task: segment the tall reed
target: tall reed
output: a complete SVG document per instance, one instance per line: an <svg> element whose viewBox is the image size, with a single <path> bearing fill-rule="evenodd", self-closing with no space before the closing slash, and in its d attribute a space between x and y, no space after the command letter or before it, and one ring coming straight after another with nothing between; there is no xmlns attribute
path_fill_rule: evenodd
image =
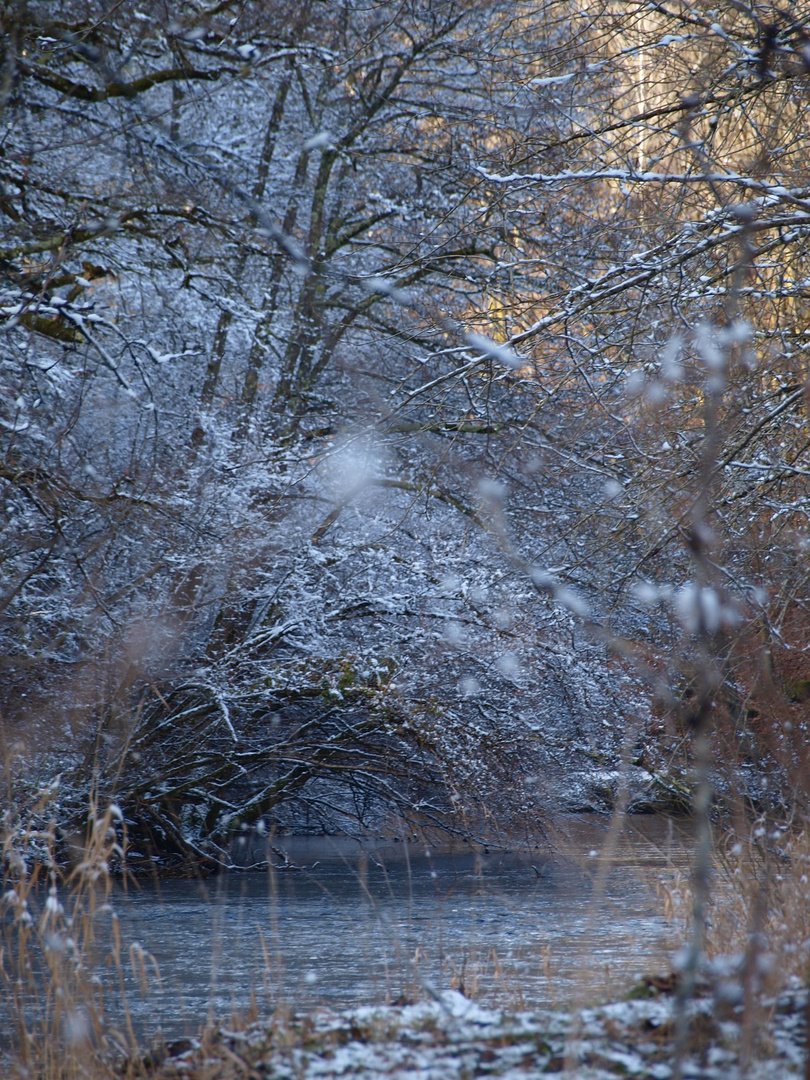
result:
<svg viewBox="0 0 810 1080"><path fill-rule="evenodd" d="M43 789L23 817L6 811L2 837L3 885L1 904L2 930L0 937L0 1030L7 1033L0 1056L18 1076L40 1080L94 1080L121 1075L121 1062L134 1056L137 1044L127 1003L125 964L130 966L136 982L145 982L150 965L159 979L155 962L135 943L124 947L112 895L113 873L120 873L125 866L126 837L121 812L115 804L102 809L91 802L84 833L66 845L48 811L57 794L58 781Z"/></svg>

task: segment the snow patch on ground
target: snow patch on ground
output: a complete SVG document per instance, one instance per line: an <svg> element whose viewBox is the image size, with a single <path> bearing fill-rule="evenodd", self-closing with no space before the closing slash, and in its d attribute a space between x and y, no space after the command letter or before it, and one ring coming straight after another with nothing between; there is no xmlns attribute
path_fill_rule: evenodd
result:
<svg viewBox="0 0 810 1080"><path fill-rule="evenodd" d="M156 1076L162 1078L196 1074L201 1065L212 1079L231 1075L235 1056L249 1074L315 1080L352 1076L440 1080L486 1075L512 1079L568 1075L583 1080L611 1080L617 1075L665 1080L674 1075L674 1039L677 1004L671 997L615 1002L593 1008L510 1014L484 1008L453 991L431 994L430 999L402 1006L361 1007L340 1012L318 1011L275 1026L256 1024L242 1032L220 1031L213 1043L185 1045L164 1061ZM807 992L795 983L776 998L763 1002L753 1022L756 1036L754 1060L741 1063L742 1009L720 1020L713 1012L712 999L700 998L688 1005L693 1037L680 1075L708 1080L766 1080L803 1075Z"/></svg>

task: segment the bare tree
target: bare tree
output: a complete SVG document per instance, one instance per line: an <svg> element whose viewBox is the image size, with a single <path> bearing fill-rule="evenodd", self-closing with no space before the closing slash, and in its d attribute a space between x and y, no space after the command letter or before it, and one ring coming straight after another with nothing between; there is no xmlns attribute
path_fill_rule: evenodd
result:
<svg viewBox="0 0 810 1080"><path fill-rule="evenodd" d="M766 698L793 716L806 679L797 648L806 636L806 245L809 206L801 103L809 65L802 13L731 5L713 21L692 5L578 4L223 4L146 18L129 1L103 13L77 0L58 15L39 2L4 9L2 189L3 433L3 709L25 747L41 723L48 770L72 772L74 809L85 776L130 799L132 827L162 829L162 843L223 860L240 828L269 820L367 822L386 803L459 826L451 794L475 791L516 823L551 801L601 807L613 797L629 724L639 802L689 798L688 784L664 766L675 738L658 723L657 693L685 717L702 660L682 610L693 590L723 613L711 648L736 747L753 759L776 755L787 787L798 782L805 737L798 726L783 744L752 714ZM177 760L166 768L151 753L166 740ZM610 783L586 779L596 760Z"/></svg>

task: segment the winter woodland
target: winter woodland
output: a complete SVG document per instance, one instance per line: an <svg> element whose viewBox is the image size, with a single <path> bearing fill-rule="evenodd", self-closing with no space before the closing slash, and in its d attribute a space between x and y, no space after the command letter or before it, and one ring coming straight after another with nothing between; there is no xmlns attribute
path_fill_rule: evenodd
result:
<svg viewBox="0 0 810 1080"><path fill-rule="evenodd" d="M47 802L69 836L94 802L118 805L134 855L242 865L267 855L253 839L284 831L439 828L459 833L538 837L555 809L686 808L701 755L718 801L740 795L756 807L791 806L807 797L810 291L810 11L805 3L663 0L190 0L184 3L6 0L2 12L0 235L0 709L8 816Z"/></svg>

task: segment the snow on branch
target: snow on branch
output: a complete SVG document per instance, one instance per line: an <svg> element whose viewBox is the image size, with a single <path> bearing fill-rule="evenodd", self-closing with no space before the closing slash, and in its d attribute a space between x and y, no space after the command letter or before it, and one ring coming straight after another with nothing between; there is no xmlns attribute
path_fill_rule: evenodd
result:
<svg viewBox="0 0 810 1080"><path fill-rule="evenodd" d="M547 185L565 183L578 183L605 180L615 180L630 184L642 184L647 183L683 185L701 183L715 184L728 183L760 192L775 199L784 199L810 206L807 202L810 192L804 187L790 190L783 185L769 183L750 176L728 171L671 173L667 172L640 171L629 168L602 168L590 170L565 170L555 173L520 173L500 174L492 172L474 163L472 169L488 182L497 184L532 183Z"/></svg>

